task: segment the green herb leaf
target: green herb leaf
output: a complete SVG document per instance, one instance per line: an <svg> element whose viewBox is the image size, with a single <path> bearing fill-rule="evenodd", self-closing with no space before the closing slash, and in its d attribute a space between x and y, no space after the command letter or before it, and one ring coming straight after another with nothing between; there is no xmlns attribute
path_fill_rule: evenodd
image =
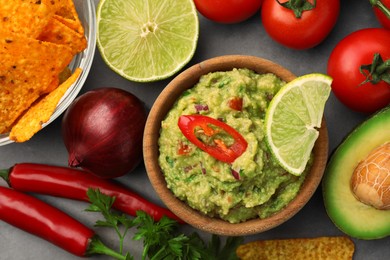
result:
<svg viewBox="0 0 390 260"><path fill-rule="evenodd" d="M236 254L236 250L239 245L243 243L244 240L243 237L228 237L226 240L225 246L222 248L218 255L218 259L229 260L238 260L238 258Z"/></svg>
<svg viewBox="0 0 390 260"><path fill-rule="evenodd" d="M106 212L110 210L115 200L115 197L108 196L104 194L103 194L97 189L88 189L87 194L88 197L91 203L91 205L86 209L87 211L98 212Z"/></svg>
<svg viewBox="0 0 390 260"><path fill-rule="evenodd" d="M174 220L164 217L157 222L154 221L152 217L145 212L137 210L136 217L132 219L125 215L112 210L111 207L116 199L103 194L98 190L89 189L87 193L91 203L87 210L95 212L99 212L104 216L104 220L98 220L95 225L102 227L109 227L114 229L118 235L120 244L118 252L106 250L101 243L93 242L98 245L89 253L100 253L112 256L116 259L132 260L133 258L129 253L123 254L123 242L128 230L135 226L137 230L133 237L135 241L143 240L144 247L142 257L142 259L159 260L167 259L192 260L234 260L238 259L235 252L238 245L242 243L243 239L238 237L227 237L225 246L221 248L221 242L220 237L213 235L209 244L207 246L198 233L195 232L188 236L184 234L177 234L178 223ZM119 226L125 226L121 230Z"/></svg>
<svg viewBox="0 0 390 260"><path fill-rule="evenodd" d="M103 216L105 220L100 220L96 221L95 226L104 227L108 227L113 228L116 232L119 238L119 254L123 254L123 247L124 239L129 229L135 225L133 221L124 214L120 214L117 212L110 210L116 198L104 194L99 191L99 189L88 189L87 194L91 203L91 205L85 210L95 212L100 212ZM123 231L120 230L119 226L120 224L125 227Z"/></svg>

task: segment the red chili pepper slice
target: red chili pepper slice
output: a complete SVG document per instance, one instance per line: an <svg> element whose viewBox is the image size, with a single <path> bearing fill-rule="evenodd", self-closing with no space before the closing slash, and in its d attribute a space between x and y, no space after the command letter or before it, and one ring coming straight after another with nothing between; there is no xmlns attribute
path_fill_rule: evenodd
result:
<svg viewBox="0 0 390 260"><path fill-rule="evenodd" d="M246 149L248 144L241 134L235 130L235 129L219 120L203 115L183 115L179 117L178 124L181 131L186 138L195 145L216 159L227 163L231 163L243 153ZM225 137L233 140L232 144L227 144L225 138L220 138L221 133ZM200 139L200 136L207 137L204 139L210 139L210 141L206 143Z"/></svg>
<svg viewBox="0 0 390 260"><path fill-rule="evenodd" d="M86 256L92 240L95 235L94 231L84 225L70 216L56 208L36 198L9 188L0 186L0 219L14 226L48 241L78 256Z"/></svg>
<svg viewBox="0 0 390 260"><path fill-rule="evenodd" d="M164 215L181 223L185 223L169 210L149 201L122 185L118 183L97 177L83 170L66 167L31 163L16 164L9 170L4 170L0 171L0 177L6 180L9 185L13 188L20 191L37 193L77 200L89 201L87 194L88 188L98 189L104 194L116 198L112 207L131 216L136 216L136 211L141 210L149 214L155 221L159 221Z"/></svg>

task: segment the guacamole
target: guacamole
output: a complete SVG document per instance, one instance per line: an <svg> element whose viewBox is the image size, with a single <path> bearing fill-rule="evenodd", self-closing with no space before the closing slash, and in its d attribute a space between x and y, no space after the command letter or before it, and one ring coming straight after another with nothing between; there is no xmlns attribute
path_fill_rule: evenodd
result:
<svg viewBox="0 0 390 260"><path fill-rule="evenodd" d="M233 223L237 223L254 218L265 218L279 211L289 203L297 194L304 180L311 163L301 176L294 176L281 168L271 154L264 140L264 119L269 102L285 83L273 74L259 74L247 69L235 69L231 71L210 73L201 77L199 82L192 88L184 92L162 122L159 140L159 163L166 180L169 189L180 199L184 201L193 208L207 215L220 218ZM196 114L205 115L212 118L220 120L238 131L245 139L248 145L245 151L230 164L216 159L197 147L184 136L178 126L178 118L182 115L193 115Z"/></svg>

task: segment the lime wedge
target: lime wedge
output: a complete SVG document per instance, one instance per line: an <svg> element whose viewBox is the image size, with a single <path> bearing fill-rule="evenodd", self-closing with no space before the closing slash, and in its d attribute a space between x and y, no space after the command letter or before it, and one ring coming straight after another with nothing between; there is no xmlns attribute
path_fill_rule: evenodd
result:
<svg viewBox="0 0 390 260"><path fill-rule="evenodd" d="M150 82L164 79L176 73L190 61L196 49L199 31L199 22L195 6L192 0L100 0L97 10L97 45L103 59L112 70L127 79L139 82Z"/></svg>
<svg viewBox="0 0 390 260"><path fill-rule="evenodd" d="M295 175L299 175L303 172L310 157L311 152L319 135L318 129L321 125L325 104L330 94L332 78L326 75L314 73L299 77L283 86L279 92L273 98L267 110L265 119L266 135L266 141L270 148L274 156L281 166L289 172Z"/></svg>

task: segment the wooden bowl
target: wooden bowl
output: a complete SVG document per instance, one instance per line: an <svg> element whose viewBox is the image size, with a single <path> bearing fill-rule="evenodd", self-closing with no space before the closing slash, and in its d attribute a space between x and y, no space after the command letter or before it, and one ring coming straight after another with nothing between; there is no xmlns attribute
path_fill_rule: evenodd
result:
<svg viewBox="0 0 390 260"><path fill-rule="evenodd" d="M274 74L286 81L290 81L296 77L295 75L283 67L268 60L250 56L231 55L213 58L199 63L191 67L184 71L171 81L158 97L152 107L147 120L144 135L143 151L144 155L144 161L148 176L153 187L158 195L168 208L179 217L192 226L200 230L215 234L229 236L240 236L258 233L268 230L281 224L289 219L297 213L309 200L319 185L325 169L328 153L328 135L325 120L323 120L321 128L319 129L320 133L314 148L314 162L310 172L307 176L296 198L283 209L277 213L265 219L252 219L241 223L233 224L218 218L209 217L190 207L184 202L175 197L173 193L167 188L167 184L158 163L159 150L158 141L161 122L183 91L192 87L196 84L201 76L210 72L219 71L228 71L234 68L248 68L260 74L269 72Z"/></svg>

